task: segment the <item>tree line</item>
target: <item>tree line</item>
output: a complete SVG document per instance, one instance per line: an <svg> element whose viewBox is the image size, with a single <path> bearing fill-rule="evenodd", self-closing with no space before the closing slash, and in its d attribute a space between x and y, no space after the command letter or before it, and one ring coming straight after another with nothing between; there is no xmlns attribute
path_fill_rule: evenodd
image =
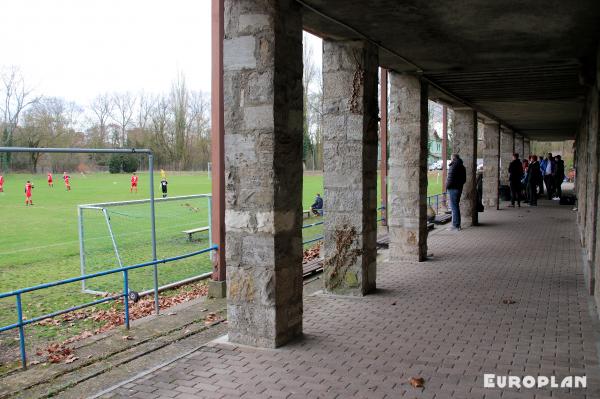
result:
<svg viewBox="0 0 600 399"><path fill-rule="evenodd" d="M21 146L34 148L49 147L130 148L149 148L153 151L157 167L173 170L206 170L210 161L210 130L209 99L205 93L188 89L184 75L180 75L174 80L168 93L156 94L121 92L99 94L87 104L83 105L57 97L38 95L27 84L18 68L11 67L2 69L0 76L0 108L1 146ZM35 173L40 169L58 170L72 170L87 171L108 169L111 157L105 154L61 155L38 153L18 154L0 153L0 166L2 170L30 170Z"/></svg>
<svg viewBox="0 0 600 399"><path fill-rule="evenodd" d="M100 94L87 104L80 104L57 97L40 95L29 87L18 67L0 67L0 146L19 146L35 148L50 147L119 148L148 148L153 151L157 167L172 170L207 170L210 159L210 99L205 93L188 89L185 76L181 74L174 80L168 93L156 94L123 92L105 93ZM303 157L306 170L323 170L323 102L321 66L314 62L313 48L304 45L304 102ZM111 156L102 154L68 155L36 153L24 154L10 154L0 154L0 170L30 170L34 172L49 170L76 170L81 171L108 170L111 165ZM112 158L113 170L116 161Z"/></svg>

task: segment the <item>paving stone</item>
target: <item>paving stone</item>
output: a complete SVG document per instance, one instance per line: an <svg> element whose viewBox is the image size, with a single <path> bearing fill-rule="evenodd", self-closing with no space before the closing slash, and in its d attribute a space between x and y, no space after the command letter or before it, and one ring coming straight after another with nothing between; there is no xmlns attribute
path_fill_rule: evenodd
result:
<svg viewBox="0 0 600 399"><path fill-rule="evenodd" d="M320 295L304 297L304 339L275 350L247 348L215 343L202 347L194 354L112 391L102 398L139 396L149 390L160 397L170 397L165 391L179 393L176 397L308 398L474 398L496 399L519 398L600 398L600 381L596 348L598 324L590 315L577 230L571 210L543 200L537 209L487 210L480 216L481 226L466 228L459 232L433 231L427 243L436 257L425 263L382 262L378 266L377 293L360 298ZM588 375L588 389L486 389L483 385L483 373L502 375L555 375L559 380L568 375ZM414 389L408 384L411 377L424 377L426 390ZM516 303L508 305L501 302L511 297ZM185 386L191 381L196 383L192 388ZM525 242L532 243L525 251Z"/></svg>

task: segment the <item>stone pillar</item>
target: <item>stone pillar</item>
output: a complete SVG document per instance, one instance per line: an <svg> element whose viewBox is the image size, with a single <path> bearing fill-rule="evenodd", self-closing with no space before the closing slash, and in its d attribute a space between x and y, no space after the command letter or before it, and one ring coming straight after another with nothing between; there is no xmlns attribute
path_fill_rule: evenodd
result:
<svg viewBox="0 0 600 399"><path fill-rule="evenodd" d="M598 215L599 189L599 172L600 164L598 157L600 154L600 142L599 138L600 132L600 104L599 93L596 88L591 88L588 100L588 115L587 119L588 139L586 150L588 152L587 163L588 161L586 182L587 192L584 200L587 204L586 213L586 221L587 231L585 235L587 239L586 246L590 272L589 291L593 294L595 290L595 280L599 278L597 270L598 248ZM580 200L579 203L584 202Z"/></svg>
<svg viewBox="0 0 600 399"><path fill-rule="evenodd" d="M531 144L530 139L524 138L523 150L523 154L522 159L528 159L531 154Z"/></svg>
<svg viewBox="0 0 600 399"><path fill-rule="evenodd" d="M324 287L327 292L338 294L363 295L375 289L376 267L377 214L378 100L378 50L373 44L361 41L345 41L341 42L325 40L323 44L323 81L324 123L323 127L324 149L324 207L326 217L324 227Z"/></svg>
<svg viewBox="0 0 600 399"><path fill-rule="evenodd" d="M460 202L461 220L461 226L466 227L479 224L478 223L476 180L477 144L477 115L475 111L470 109L455 109L453 121L453 153L457 153L463 161L466 171L466 180Z"/></svg>
<svg viewBox="0 0 600 399"><path fill-rule="evenodd" d="M486 208L496 208L498 204L499 159L500 127L498 123L493 122L484 124L483 139L483 162L484 166L483 179L483 203Z"/></svg>
<svg viewBox="0 0 600 399"><path fill-rule="evenodd" d="M524 139L523 135L515 134L515 144L514 142L515 151L513 152L517 152L519 154L519 158L522 159L524 158Z"/></svg>
<svg viewBox="0 0 600 399"><path fill-rule="evenodd" d="M513 133L510 131L505 129L501 129L501 140L500 163L500 179L501 185L509 185L509 178L508 169L509 165L512 160L514 144L513 141Z"/></svg>
<svg viewBox="0 0 600 399"><path fill-rule="evenodd" d="M595 214L595 223L593 228L595 231L595 239L594 252L590 266L590 273L589 289L595 296L597 309L600 309L600 284L595 284L596 281L600 281L600 234L597 233L600 226L600 162L598 158L600 155L600 46L598 46L596 68L597 68L596 85L590 89L592 93L590 112L590 134L596 135L596 146L592 150L592 155L595 159L595 166L593 172L595 175L595 198L594 202Z"/></svg>
<svg viewBox="0 0 600 399"><path fill-rule="evenodd" d="M302 181L303 177L302 158L303 100L302 77L302 20L300 7L294 0L225 0L224 79L225 166L226 184L226 257L229 340L235 343L264 347L277 347L300 335L302 331Z"/></svg>
<svg viewBox="0 0 600 399"><path fill-rule="evenodd" d="M427 214L426 199L427 191L428 87L426 82L415 76L390 72L391 89L390 94L390 114L389 141L390 145L389 164L389 234L390 238L389 255L391 261L425 261L427 253Z"/></svg>

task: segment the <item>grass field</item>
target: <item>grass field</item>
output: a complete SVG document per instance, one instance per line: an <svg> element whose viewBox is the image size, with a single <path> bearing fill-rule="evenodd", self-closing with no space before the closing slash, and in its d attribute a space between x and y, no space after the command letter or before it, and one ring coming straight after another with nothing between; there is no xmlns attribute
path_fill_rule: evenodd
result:
<svg viewBox="0 0 600 399"><path fill-rule="evenodd" d="M60 176L56 176L54 189L47 186L45 175L12 174L5 175L4 193L0 193L0 292L77 276L80 272L77 205L84 204L149 198L147 174L140 173L139 194L129 193L129 175L121 174L96 173L84 175L72 174L72 191L67 192ZM206 233L198 233L190 243L181 230L208 225L208 210L206 199L195 199L191 201L156 204L157 250L159 258L190 252L209 246ZM109 208L109 215L123 262L127 265L151 260L149 209L147 205ZM84 214L87 273L118 267L105 221L101 212L85 210ZM94 297L81 292L81 283L74 283L23 295L24 316L29 318L90 301ZM185 260L159 266L159 284L164 284L210 271L211 263L207 254ZM210 193L210 182L206 174L201 172L168 173L169 197L195 194ZM28 327L28 335L46 339L61 339L91 326L79 323L67 331L46 327ZM304 179L303 208L307 209L313 201L315 192L322 192L322 175L308 173ZM122 279L119 274L88 281L88 288L112 292L122 291ZM152 267L130 273L132 289L139 291L152 288ZM14 297L0 300L0 326L16 322ZM29 179L34 184L33 199L34 206L26 207L24 203L24 184ZM441 185L436 172L430 172L429 194L438 193ZM322 226L304 230L304 240L320 235Z"/></svg>

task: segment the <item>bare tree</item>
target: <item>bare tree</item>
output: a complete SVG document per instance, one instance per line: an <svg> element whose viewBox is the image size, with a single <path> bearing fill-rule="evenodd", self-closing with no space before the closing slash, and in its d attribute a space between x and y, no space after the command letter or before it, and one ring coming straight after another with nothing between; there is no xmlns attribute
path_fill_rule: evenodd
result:
<svg viewBox="0 0 600 399"><path fill-rule="evenodd" d="M31 148L47 147L55 145L61 137L69 133L73 133L72 125L74 120L72 105L59 98L51 97L43 98L32 105L24 114L23 121L23 125L18 127L15 133L17 142ZM30 153L30 159L33 174L37 172L37 166L42 153Z"/></svg>
<svg viewBox="0 0 600 399"><path fill-rule="evenodd" d="M120 145L125 146L127 142L127 129L130 125L132 121L136 99L128 92L126 93L117 93L112 96L112 100L114 107L111 117L120 128Z"/></svg>
<svg viewBox="0 0 600 399"><path fill-rule="evenodd" d="M137 100L136 115L136 120L137 126L143 133L147 127L150 120L151 115L151 111L154 103L154 99L149 95L143 92L139 92Z"/></svg>
<svg viewBox="0 0 600 399"><path fill-rule="evenodd" d="M207 169L210 158L210 104L208 99L201 91L192 91L189 93L188 110L187 143L186 145L187 157L191 163L202 168L203 170Z"/></svg>
<svg viewBox="0 0 600 399"><path fill-rule="evenodd" d="M150 111L150 117L152 128L152 135L151 146L154 150L159 163L163 164L173 159L173 154L171 150L171 142L168 130L171 122L170 117L170 111L171 107L169 100L165 95L160 97L156 98Z"/></svg>
<svg viewBox="0 0 600 399"><path fill-rule="evenodd" d="M2 120L2 140L1 142L3 146L13 146L14 133L18 125L22 112L30 106L38 101L39 97L32 96L33 90L26 85L20 70L13 66L0 71L1 89L2 102L0 105L0 109ZM6 170L9 166L11 158L11 153L0 154L0 167Z"/></svg>
<svg viewBox="0 0 600 399"><path fill-rule="evenodd" d="M113 112L114 105L112 99L108 93L104 93L94 98L89 107L94 114L96 118L98 125L99 141L103 144L108 142L107 132L108 122L110 117Z"/></svg>
<svg viewBox="0 0 600 399"><path fill-rule="evenodd" d="M178 164L178 168L183 170L187 165L187 155L185 150L185 146L187 139L187 119L189 96L184 75L180 74L177 79L172 85L171 94L172 111L174 116L174 130L175 146L174 151L175 159Z"/></svg>

